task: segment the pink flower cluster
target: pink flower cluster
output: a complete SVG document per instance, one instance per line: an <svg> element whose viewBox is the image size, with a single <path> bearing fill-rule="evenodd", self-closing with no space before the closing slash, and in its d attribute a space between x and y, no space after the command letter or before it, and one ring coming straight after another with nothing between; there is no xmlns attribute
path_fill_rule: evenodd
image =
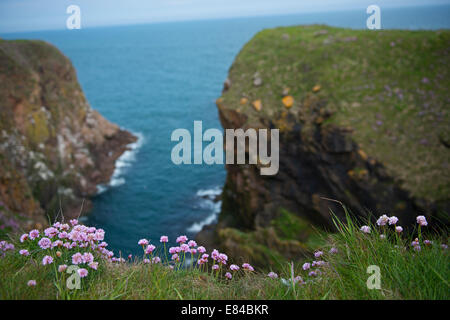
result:
<svg viewBox="0 0 450 320"><path fill-rule="evenodd" d="M173 246L168 249L170 256L168 263L168 267L173 270L176 269L174 263L184 263L185 254L190 254L192 258L196 255L197 259L195 265L200 267L201 266L206 265L211 261L211 269L220 273L221 267L228 264L228 256L224 253L219 252L217 249L213 249L210 254L206 253L207 250L202 246L198 246L197 242L193 240L189 240L187 236L181 235L176 238L177 246ZM142 239L138 241L138 245L142 246L145 255L153 253L157 248L146 239ZM229 268L230 272L226 272L224 275L228 280L233 278L232 272L238 272L241 268L235 264L231 264ZM159 257L155 257L150 260L144 256L143 263L146 264L163 262ZM248 271L254 271L254 269L249 263L244 263L241 269ZM165 245L169 240L167 236L161 236L159 241Z"/></svg>
<svg viewBox="0 0 450 320"><path fill-rule="evenodd" d="M21 235L20 239L21 245L25 247L19 250L19 254L25 257L39 255L45 253L40 263L44 266L58 263L57 271L61 273L66 271L68 264L78 265L82 266L76 271L81 278L87 277L89 273L87 269L98 270L99 262L95 261L96 256L108 261L114 261L114 253L106 248L108 244L104 242L105 230L79 224L78 220L72 219L69 224L58 222L47 228L42 232L36 229L32 230L28 233ZM28 286L34 286L33 282L28 282Z"/></svg>
<svg viewBox="0 0 450 320"><path fill-rule="evenodd" d="M0 257L3 257L7 251L11 251L15 249L14 245L9 243L6 241L0 241Z"/></svg>

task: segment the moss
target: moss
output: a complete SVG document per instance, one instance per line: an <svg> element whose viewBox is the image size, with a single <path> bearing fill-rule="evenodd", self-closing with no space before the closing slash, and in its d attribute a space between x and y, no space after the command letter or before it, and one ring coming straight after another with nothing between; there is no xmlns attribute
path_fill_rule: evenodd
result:
<svg viewBox="0 0 450 320"><path fill-rule="evenodd" d="M45 113L39 111L35 112L31 115L34 122L29 122L26 130L28 139L32 142L36 144L43 143L48 139L50 135L47 121Z"/></svg>
<svg viewBox="0 0 450 320"><path fill-rule="evenodd" d="M310 223L296 215L284 209L280 209L278 217L271 221L271 225L274 226L277 232L281 239L292 240L303 240L308 238L312 231Z"/></svg>

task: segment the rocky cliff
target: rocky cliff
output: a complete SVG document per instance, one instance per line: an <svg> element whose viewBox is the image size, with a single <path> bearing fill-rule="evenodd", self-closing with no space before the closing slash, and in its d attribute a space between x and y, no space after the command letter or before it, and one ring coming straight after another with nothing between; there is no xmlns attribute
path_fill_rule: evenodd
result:
<svg viewBox="0 0 450 320"><path fill-rule="evenodd" d="M242 49L232 66L221 97L216 101L223 128L278 128L280 132L280 169L276 176L261 176L256 165L226 165L227 177L222 196L223 204L218 225L206 227L198 237L240 257L266 265L269 260L268 248L287 258L299 257L307 248L308 224L333 229L330 210L343 219L344 214L340 203L328 199L340 201L350 208L355 215L366 218L385 213L398 216L404 225L412 225L415 215L419 213L448 220L450 182L449 167L449 93L450 31L387 31L351 30L318 26L275 28L260 32ZM258 247L248 247L249 238L260 243Z"/></svg>
<svg viewBox="0 0 450 320"><path fill-rule="evenodd" d="M10 41L0 40L0 194L1 208L0 225L12 227L22 224L45 223L47 216L54 217L61 209L65 217L78 216L80 212L89 210L90 204L87 200L82 207L83 200L97 193L96 185L108 182L114 170L115 160L127 149L127 145L135 141L136 137L107 120L89 106L77 80L76 72L68 58L50 44L40 41Z"/></svg>

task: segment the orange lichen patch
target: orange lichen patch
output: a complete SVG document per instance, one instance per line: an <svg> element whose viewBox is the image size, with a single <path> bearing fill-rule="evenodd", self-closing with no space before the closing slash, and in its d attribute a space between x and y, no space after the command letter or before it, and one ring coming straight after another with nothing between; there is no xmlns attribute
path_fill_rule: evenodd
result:
<svg viewBox="0 0 450 320"><path fill-rule="evenodd" d="M363 160L366 161L368 158L367 154L361 149L360 150L359 148L358 153Z"/></svg>
<svg viewBox="0 0 450 320"><path fill-rule="evenodd" d="M287 96L282 99L282 101L283 103L286 108L291 108L293 106L294 102L294 98L291 96Z"/></svg>
<svg viewBox="0 0 450 320"><path fill-rule="evenodd" d="M360 180L368 178L369 174L369 172L365 169L357 168L354 170L349 170L347 173L349 177Z"/></svg>
<svg viewBox="0 0 450 320"><path fill-rule="evenodd" d="M244 97L240 99L240 104L243 105L244 105L248 103L248 99Z"/></svg>
<svg viewBox="0 0 450 320"><path fill-rule="evenodd" d="M223 98L221 97L216 100L216 105L220 107L223 101Z"/></svg>
<svg viewBox="0 0 450 320"><path fill-rule="evenodd" d="M313 92L317 92L321 90L321 86L319 85L315 85L312 89Z"/></svg>
<svg viewBox="0 0 450 320"><path fill-rule="evenodd" d="M290 88L284 88L282 94L284 96L288 96L290 91Z"/></svg>
<svg viewBox="0 0 450 320"><path fill-rule="evenodd" d="M262 107L262 103L261 100L255 100L252 104L252 105L256 111L260 111Z"/></svg>

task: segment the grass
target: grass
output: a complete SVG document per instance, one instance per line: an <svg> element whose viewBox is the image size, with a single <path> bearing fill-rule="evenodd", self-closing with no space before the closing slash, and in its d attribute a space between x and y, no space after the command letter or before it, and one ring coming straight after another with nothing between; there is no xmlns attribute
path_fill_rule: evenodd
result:
<svg viewBox="0 0 450 320"><path fill-rule="evenodd" d="M309 270L303 270L301 264L284 264L274 271L280 275L278 279L269 278L266 271L246 271L242 269L233 272L233 277L230 281L224 277L223 272L215 272L208 268L179 268L179 264L172 264L174 270L168 267L167 262L156 264L145 264L141 258L135 258L126 262L112 262L100 257L100 253L94 250L95 260L101 262L97 271L89 269L89 276L81 279L81 288L71 290L66 287L66 282L70 274L60 273L56 270L58 264L65 263L69 264L71 255L78 250L89 252L90 249L40 249L35 240L22 243L13 237L7 241L13 242L16 248L5 252L0 261L0 299L183 299L363 299L449 299L449 278L450 274L448 250L440 246L447 241L447 232L433 233L427 232L427 227L417 230L421 251L414 250L410 243L414 237L396 234L391 226L378 227L370 224L371 234L363 233L347 213L347 224L335 219L338 232L324 237L325 244L320 250L324 254L320 257L311 259L325 261L325 265L313 267ZM367 272L369 266L379 266L381 285L380 289L368 289L367 280L372 275ZM55 257L55 263L45 266L40 263L45 254ZM21 256L17 251L25 247L32 253L27 257ZM37 285L29 288L26 283L31 279L36 280ZM424 245L424 239L433 241L431 245ZM293 278L299 275L302 280L294 283ZM318 272L317 276L308 275L311 270ZM338 253L329 253L330 248L336 248ZM62 255L57 257L56 250L62 251Z"/></svg>

